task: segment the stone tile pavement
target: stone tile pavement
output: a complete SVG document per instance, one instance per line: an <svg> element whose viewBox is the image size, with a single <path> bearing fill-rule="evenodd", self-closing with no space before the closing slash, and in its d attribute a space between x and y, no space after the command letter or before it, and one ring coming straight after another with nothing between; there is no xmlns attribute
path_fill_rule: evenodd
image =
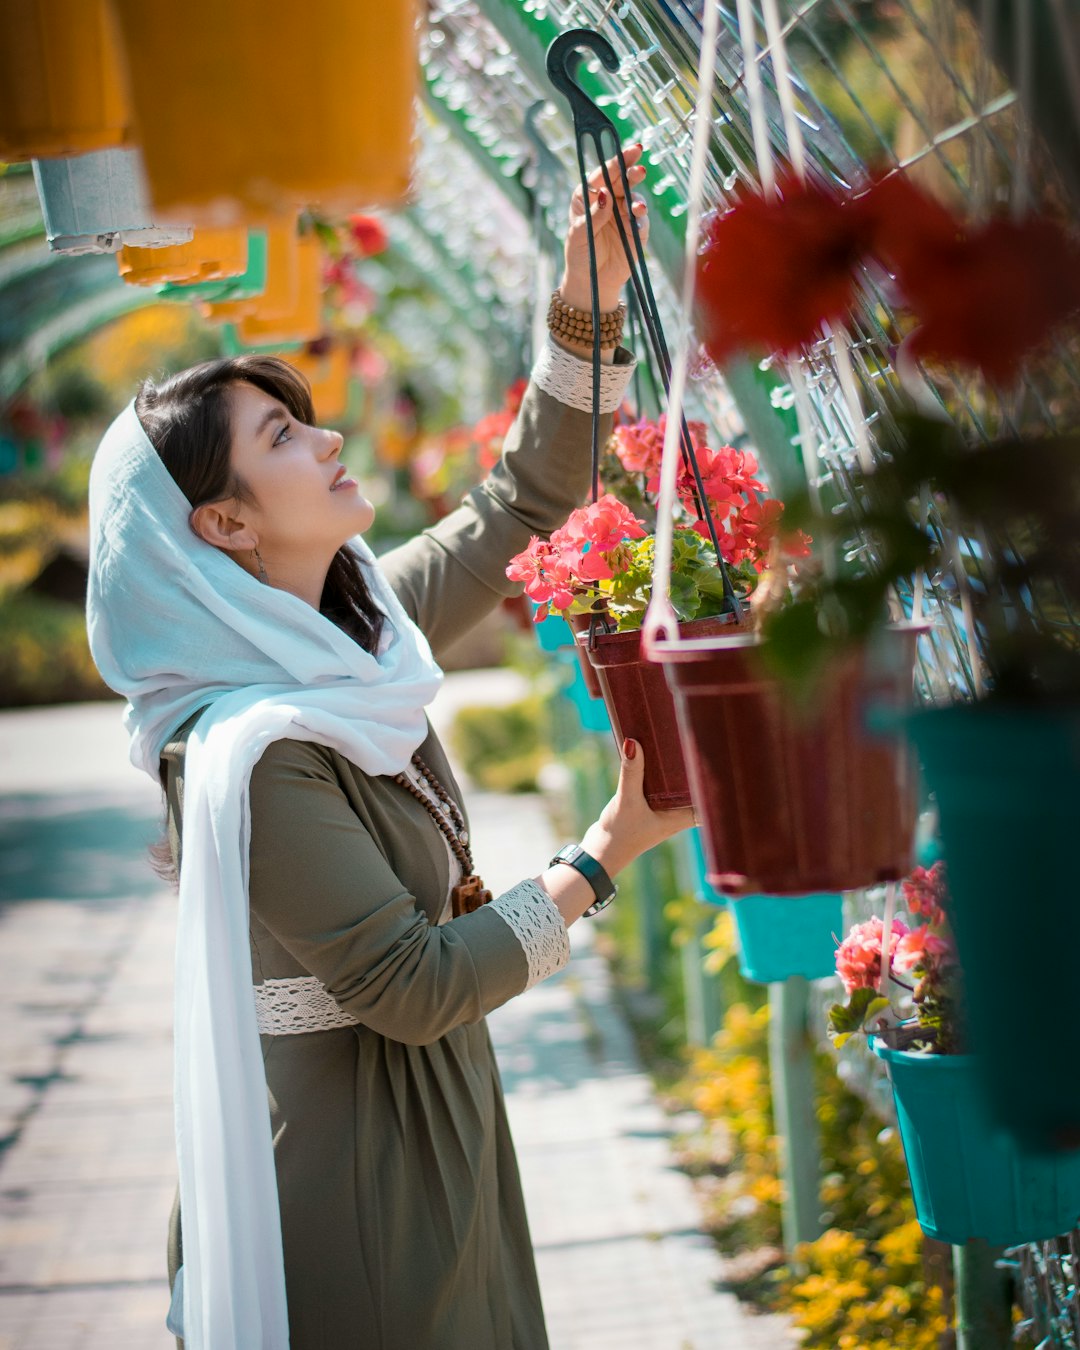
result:
<svg viewBox="0 0 1080 1350"><path fill-rule="evenodd" d="M174 1183L171 1101L171 973L174 900L147 868L144 848L158 833L159 805L155 789L128 766L117 703L0 714L0 1350L167 1350L164 1236ZM568 970L490 1018L520 1158L553 1350L779 1350L795 1343L779 1319L753 1318L713 1285L716 1263L702 1234L688 1181L672 1167L668 1130L613 1001L605 963L591 949L588 927L572 929L575 956ZM476 849L489 884L500 889L542 864L557 845L538 800L473 794L471 810ZM450 675L433 718L442 725L460 703L492 703L515 695L514 678L504 671Z"/></svg>

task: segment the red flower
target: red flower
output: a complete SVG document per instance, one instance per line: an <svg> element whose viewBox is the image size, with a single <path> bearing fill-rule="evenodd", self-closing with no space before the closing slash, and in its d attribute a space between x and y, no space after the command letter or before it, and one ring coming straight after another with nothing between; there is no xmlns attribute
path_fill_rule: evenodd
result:
<svg viewBox="0 0 1080 1350"><path fill-rule="evenodd" d="M899 174L876 183L856 204L872 231L874 251L893 272L902 293L921 324L910 340L913 354L981 369L990 380L1004 384L1014 380L1024 360L1051 337L1055 329L1080 309L1080 245L1055 221L1034 215L1018 221L998 217L980 226L970 226Z"/></svg>
<svg viewBox="0 0 1080 1350"><path fill-rule="evenodd" d="M869 190L854 200L852 206L863 220L873 253L888 264L897 275L915 276L927 258L954 245L962 236L963 224L949 209L902 174L892 174L873 183Z"/></svg>
<svg viewBox="0 0 1080 1350"><path fill-rule="evenodd" d="M706 232L706 242L698 258L696 283L701 337L710 358L719 363L739 351L794 353L817 337L824 322L842 318L852 303L855 286L855 268L869 241L867 217L828 188L787 178L780 185L776 198L747 195L729 210L713 219Z"/></svg>
<svg viewBox="0 0 1080 1350"><path fill-rule="evenodd" d="M506 393L504 406L505 410L515 415L520 409L528 383L525 378L519 378L511 384Z"/></svg>
<svg viewBox="0 0 1080 1350"><path fill-rule="evenodd" d="M349 233L360 257L368 257L381 253L387 248L388 240L386 229L382 222L376 218L365 214L353 214L348 217Z"/></svg>
<svg viewBox="0 0 1080 1350"><path fill-rule="evenodd" d="M1055 221L1030 216L1023 220L995 219L946 248L929 252L918 267L908 269L897 279L921 322L910 343L914 354L977 367L994 383L1009 384L1016 378L1025 359L1049 340L1055 330L1080 309L1080 248Z"/></svg>

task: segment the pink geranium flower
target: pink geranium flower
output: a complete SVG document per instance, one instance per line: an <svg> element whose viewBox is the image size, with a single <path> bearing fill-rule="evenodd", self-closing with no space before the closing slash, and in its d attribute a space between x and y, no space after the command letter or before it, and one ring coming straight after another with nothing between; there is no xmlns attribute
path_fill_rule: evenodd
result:
<svg viewBox="0 0 1080 1350"><path fill-rule="evenodd" d="M616 455L627 472L644 474L651 477L659 474L667 420L665 413L656 421L644 418L635 423L622 424L615 428L613 436ZM704 424L698 421L687 421L693 447L696 451L706 446L707 429Z"/></svg>
<svg viewBox="0 0 1080 1350"><path fill-rule="evenodd" d="M574 593L572 572L555 546L534 536L526 549L512 559L505 572L509 579L524 583L525 593L537 604L550 604L559 609L567 609L573 600Z"/></svg>
<svg viewBox="0 0 1080 1350"><path fill-rule="evenodd" d="M836 951L836 970L849 995L859 988L876 988L880 982L883 938L883 920L875 916L853 927ZM889 960L891 965L899 941L909 933L908 925L894 918L889 943Z"/></svg>
<svg viewBox="0 0 1080 1350"><path fill-rule="evenodd" d="M936 969L944 965L956 964L957 958L953 943L946 937L933 931L929 925L923 925L906 933L897 943L893 960L893 968L901 974L921 970Z"/></svg>
<svg viewBox="0 0 1080 1350"><path fill-rule="evenodd" d="M924 916L931 924L940 925L944 920L948 892L944 861L938 860L929 868L916 867L910 877L902 883L906 906L911 913Z"/></svg>
<svg viewBox="0 0 1080 1350"><path fill-rule="evenodd" d="M539 604L562 610L570 608L576 595L584 594L594 582L612 579L617 570L626 567L625 546L627 540L645 538L643 524L625 505L609 494L604 494L595 502L572 513L566 524L552 534L548 542L534 536L526 549L511 559L505 571L509 579L524 583L526 594Z"/></svg>

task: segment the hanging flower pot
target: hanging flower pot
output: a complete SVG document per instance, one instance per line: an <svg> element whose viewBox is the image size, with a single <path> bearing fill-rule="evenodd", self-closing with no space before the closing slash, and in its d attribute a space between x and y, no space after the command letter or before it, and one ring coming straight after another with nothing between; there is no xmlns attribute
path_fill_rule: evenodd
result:
<svg viewBox="0 0 1080 1350"><path fill-rule="evenodd" d="M990 1244L1009 1246L1050 1238L1070 1231L1080 1220L1080 1152L1056 1155L1026 1153L1006 1134L994 1128L980 1089L974 1055L930 1055L891 1049L875 1038L870 1046L887 1065L918 1218L923 1230L931 1237L955 1245L977 1237ZM1014 1092L1023 1088L1014 1082Z"/></svg>
<svg viewBox="0 0 1080 1350"><path fill-rule="evenodd" d="M110 5L104 0L39 0L35 3L9 3L0 8L0 161L13 161L71 155L130 144L132 118L120 46Z"/></svg>
<svg viewBox="0 0 1080 1350"><path fill-rule="evenodd" d="M1074 705L1027 707L991 702L926 710L910 718L910 727L929 785L936 796L952 894L952 923L965 978L971 1044L994 1118L1027 1146L1047 1148L1080 1146L1080 1079L1066 1067L1071 1063L1076 981L1076 954L1080 949L1080 908L1076 903L1076 834L1080 811L1080 708Z"/></svg>
<svg viewBox="0 0 1080 1350"><path fill-rule="evenodd" d="M587 631L577 633L577 642L584 648L596 673L617 744L630 737L642 745L645 756L644 796L652 809L673 809L691 805L691 794L679 734L674 700L665 679L663 667L647 660L641 652L641 630L618 633L597 633L591 645ZM723 615L680 624L680 635L687 638L707 638L731 631L733 616Z"/></svg>
<svg viewBox="0 0 1080 1350"><path fill-rule="evenodd" d="M417 87L416 12L412 0L382 0L377 4L357 4L352 0L324 0L314 5L238 0L223 6L215 0L188 0L182 12L138 0L114 0L128 58L132 92L154 205L167 218L213 225L265 218L288 204L300 206L317 202L332 212L400 202L408 188L414 101ZM278 73L285 60L295 97L283 97Z"/></svg>
<svg viewBox="0 0 1080 1350"><path fill-rule="evenodd" d="M215 279L204 279L187 282L167 282L158 286L161 298L186 302L229 303L253 300L266 290L267 246L265 230L254 229L247 232L247 266L239 273Z"/></svg>
<svg viewBox="0 0 1080 1350"><path fill-rule="evenodd" d="M164 227L154 226L137 150L117 148L61 158L34 159L33 170L50 250L71 255L112 252L124 244L158 247L183 244L192 240L192 228L181 226Z"/></svg>
<svg viewBox="0 0 1080 1350"><path fill-rule="evenodd" d="M910 705L916 636L922 627L899 624L887 630L879 647L840 658L826 673L814 707L800 710L780 683L761 669L756 658L756 639L748 634L717 636L690 644L672 644L658 655L673 692L695 808L703 829L710 884L729 895L837 892L904 877L911 868L916 811L916 788L913 761L902 738L894 732L871 733L866 726L867 708L899 713Z"/></svg>
<svg viewBox="0 0 1080 1350"><path fill-rule="evenodd" d="M165 248L132 246L126 245L118 251L117 260L120 275L127 284L147 286L171 282L202 282L243 275L247 267L248 231L242 228L197 230L190 242Z"/></svg>
<svg viewBox="0 0 1080 1350"><path fill-rule="evenodd" d="M246 347L266 347L282 343L315 341L322 333L321 249L315 235L293 236L286 257L282 257L271 234L269 244L267 290L263 296L249 302L244 302L236 325L238 341Z"/></svg>
<svg viewBox="0 0 1080 1350"><path fill-rule="evenodd" d="M285 359L307 379L310 384L316 419L320 424L343 418L348 406L350 367L349 349L343 343L329 343L323 351L318 349L321 344L312 344L305 350L289 353Z"/></svg>
<svg viewBox="0 0 1080 1350"><path fill-rule="evenodd" d="M790 897L747 895L732 901L730 906L738 934L740 970L745 979L760 983L781 982L793 976L819 980L834 974L836 946L843 927L842 898L839 894L812 894Z"/></svg>

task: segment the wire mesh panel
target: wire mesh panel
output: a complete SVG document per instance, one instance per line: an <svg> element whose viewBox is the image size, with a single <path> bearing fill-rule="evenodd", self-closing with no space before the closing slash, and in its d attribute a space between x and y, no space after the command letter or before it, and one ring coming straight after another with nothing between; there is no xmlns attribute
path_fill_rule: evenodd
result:
<svg viewBox="0 0 1080 1350"><path fill-rule="evenodd" d="M782 51L769 44L761 5L753 5L755 63L761 79L769 147L782 165L794 157L778 83L786 66L810 179L854 194L878 177L902 173L977 225L996 213L1042 208L1064 216L1076 191L1080 118L1080 34L1062 2L1039 5L1005 0L780 0ZM649 167L654 250L665 274L654 279L664 325L674 324L689 183L703 9L699 0L431 0L423 52L433 96L458 110L502 174L531 192L535 239L550 251L563 227L556 210L576 176L575 146L566 113L547 88L539 55L555 33L576 27L593 28L610 42L620 61L614 74L589 60L580 78L627 140L641 140ZM817 489L852 526L840 545L845 561L876 567L875 540L858 527L858 469L897 447L897 413L913 403L951 421L971 446L1006 436L1033 436L1075 428L1080 407L1080 350L1073 339L1039 356L1006 394L957 369L921 367L905 355L912 325L886 272L868 267L847 331L857 399L844 396L837 337L828 333L800 362L811 411L804 445L797 436L791 373L781 362L763 362L755 372L793 464L804 455ZM945 503L925 494L920 523L937 545L935 570L899 584L897 601L907 615L919 608L932 626L920 643L918 682L924 700L972 698L986 675L964 592L994 585L996 566L1022 552L1015 539L964 536L955 529ZM724 208L759 178L742 41L735 2L722 5L705 193L708 207ZM1079 1345L1075 1235L1016 1252L1029 1333L1046 1345ZM709 420L719 435L737 446L748 439L746 402L700 352L693 361L688 413ZM1080 630L1066 595L1052 585L1022 600L1045 627L1074 643ZM873 1106L889 1113L879 1066L868 1059L849 1062L843 1072ZM546 99L535 125L563 178L535 173L527 161L526 110ZM871 893L850 898L857 919L880 907Z"/></svg>

